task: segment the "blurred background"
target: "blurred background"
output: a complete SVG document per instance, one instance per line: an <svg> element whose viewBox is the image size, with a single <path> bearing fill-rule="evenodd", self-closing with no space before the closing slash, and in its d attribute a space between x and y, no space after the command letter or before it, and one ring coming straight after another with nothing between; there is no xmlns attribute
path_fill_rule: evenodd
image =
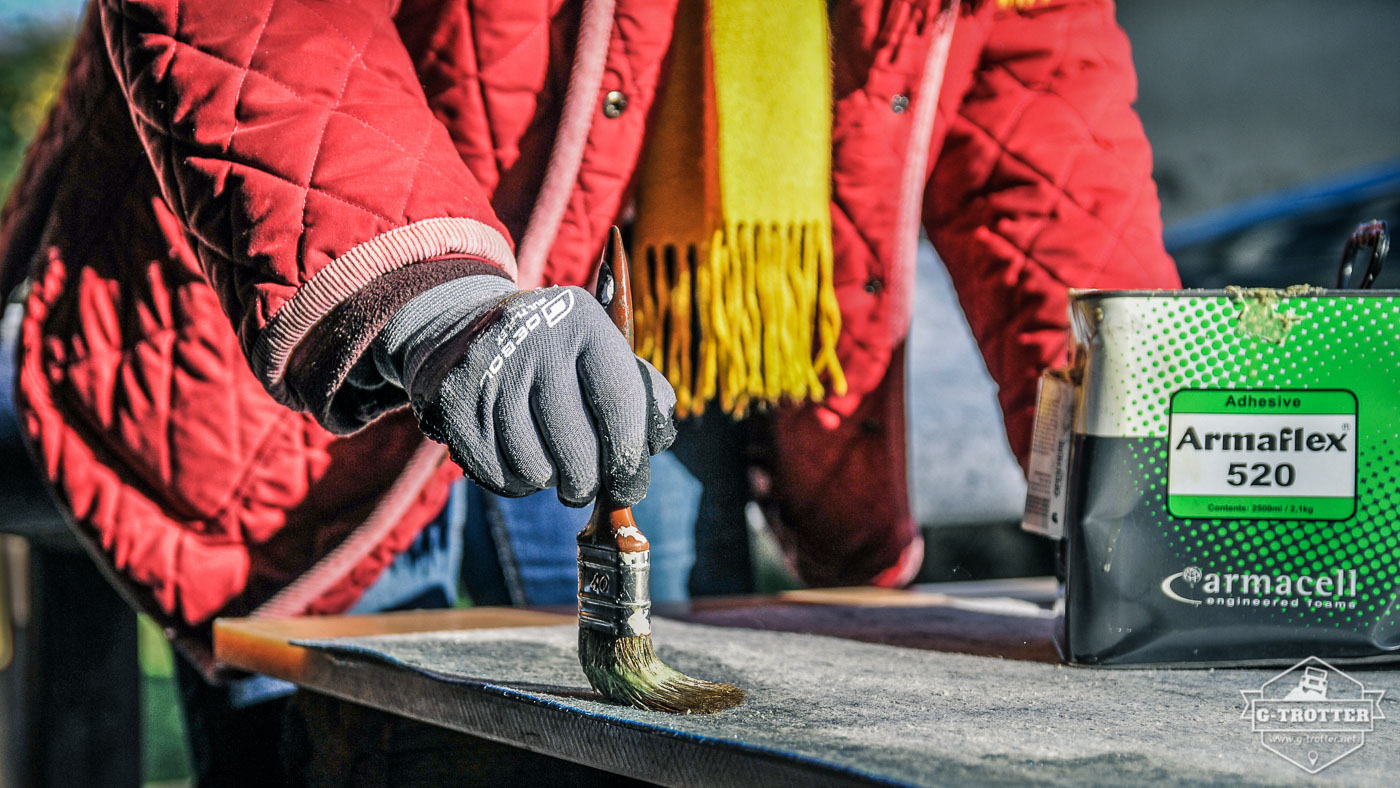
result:
<svg viewBox="0 0 1400 788"><path fill-rule="evenodd" d="M1168 244L1188 286L1332 284L1342 244L1355 223L1377 217L1400 227L1400 3L1390 0L1232 0L1122 0L1118 17L1133 42L1140 83L1139 113L1153 143ZM929 550L920 581L945 582L1051 574L1049 543L1018 532L1025 483L1005 444L994 393L941 266L925 244L910 353L910 451L916 514L926 530ZM4 194L54 89L81 3L71 0L0 0L0 194ZM0 786L14 784L23 732L13 713L34 669L21 663L23 640L33 627L29 543L22 537L0 535ZM169 651L156 627L142 621L132 650L139 655L142 741L138 766L147 782L180 784L187 776L180 723L175 707ZM754 518L760 581L767 590L792 584L762 524ZM1400 263L1394 263L1379 286L1400 287Z"/></svg>
<svg viewBox="0 0 1400 788"><path fill-rule="evenodd" d="M1343 243L1357 223L1373 218L1388 219L1393 233L1400 224L1400 5L1390 0L1343 0L1322 4L1301 1L1122 0L1117 16L1131 39L1140 82L1138 110L1152 144L1167 241L1187 287L1332 285ZM1025 481L1003 440L994 393L953 297L947 277L926 244L919 272L919 302L910 348L911 471L917 514L930 541L922 582L1051 574L1048 544L1018 531ZM1393 260L1376 286L1400 287L1400 267Z"/></svg>

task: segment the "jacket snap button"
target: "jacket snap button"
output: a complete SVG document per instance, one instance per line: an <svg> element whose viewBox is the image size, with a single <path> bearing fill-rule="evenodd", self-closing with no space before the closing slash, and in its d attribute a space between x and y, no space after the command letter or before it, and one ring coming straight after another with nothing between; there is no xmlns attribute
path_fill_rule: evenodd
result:
<svg viewBox="0 0 1400 788"><path fill-rule="evenodd" d="M864 284L864 290L868 293L873 295L878 294L882 291L884 285L882 280L878 277L872 277Z"/></svg>
<svg viewBox="0 0 1400 788"><path fill-rule="evenodd" d="M910 102L909 96L902 94L896 94L891 101L891 108L894 113L898 114L902 114L908 109Z"/></svg>
<svg viewBox="0 0 1400 788"><path fill-rule="evenodd" d="M625 109L628 103L626 95L622 91L614 90L606 93L603 109L604 115L609 118L616 118L620 116Z"/></svg>

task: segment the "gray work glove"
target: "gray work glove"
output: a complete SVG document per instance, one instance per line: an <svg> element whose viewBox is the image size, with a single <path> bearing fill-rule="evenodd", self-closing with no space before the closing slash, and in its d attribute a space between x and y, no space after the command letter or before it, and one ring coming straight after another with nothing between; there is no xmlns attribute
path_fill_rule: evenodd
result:
<svg viewBox="0 0 1400 788"><path fill-rule="evenodd" d="M676 400L673 389L654 367L634 355L627 342L592 295L579 287L556 287L522 292L502 277L479 275L454 280L421 293L395 314L373 343L374 361L382 376L403 388L426 436L448 445L452 458L481 486L499 495L518 497L557 485L561 502L582 507L601 493L619 505L633 505L644 497L649 483L649 456L667 448L676 437L672 414Z"/></svg>

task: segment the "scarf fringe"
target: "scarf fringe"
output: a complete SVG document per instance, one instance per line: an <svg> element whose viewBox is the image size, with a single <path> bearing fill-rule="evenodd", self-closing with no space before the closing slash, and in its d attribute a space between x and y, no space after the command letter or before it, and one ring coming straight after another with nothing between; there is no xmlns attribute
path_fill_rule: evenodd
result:
<svg viewBox="0 0 1400 788"><path fill-rule="evenodd" d="M833 284L833 255L829 222L731 224L714 231L707 245L646 244L632 258L642 263L632 269L632 286L639 355L660 369L677 392L677 418L701 415L708 402L717 398L723 411L735 417L785 401L820 400L829 390L838 396L847 392L846 380L835 350L842 322Z"/></svg>

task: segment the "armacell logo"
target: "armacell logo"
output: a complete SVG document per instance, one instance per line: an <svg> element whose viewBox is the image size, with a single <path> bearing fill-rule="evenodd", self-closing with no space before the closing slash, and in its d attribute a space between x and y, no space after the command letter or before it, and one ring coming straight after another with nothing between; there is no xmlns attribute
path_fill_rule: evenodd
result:
<svg viewBox="0 0 1400 788"><path fill-rule="evenodd" d="M1356 607L1359 581L1358 570L1337 570L1329 574L1311 575L1206 572L1195 566L1189 566L1181 571L1164 577L1159 587L1162 594L1173 601L1193 606L1252 607L1305 607L1311 609L1350 609Z"/></svg>
<svg viewBox="0 0 1400 788"><path fill-rule="evenodd" d="M1195 606L1203 605L1202 601L1181 596L1173 589L1172 585L1176 580L1181 579L1192 585L1199 583L1202 575L1201 570L1196 567L1188 567L1187 569L1169 576L1162 581L1160 589L1165 596L1176 601Z"/></svg>

